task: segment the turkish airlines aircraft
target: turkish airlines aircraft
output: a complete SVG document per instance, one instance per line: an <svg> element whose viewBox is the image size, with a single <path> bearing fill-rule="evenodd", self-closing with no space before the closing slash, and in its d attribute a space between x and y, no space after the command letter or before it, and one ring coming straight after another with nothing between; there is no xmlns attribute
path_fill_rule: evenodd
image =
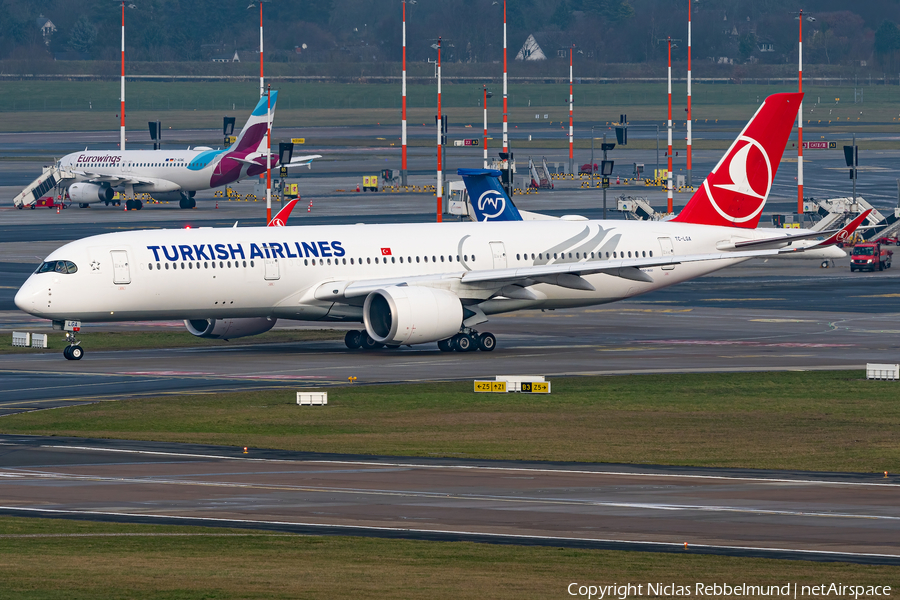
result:
<svg viewBox="0 0 900 600"><path fill-rule="evenodd" d="M494 350L496 337L473 329L494 314L525 309L557 309L609 303L667 287L753 258L794 251L795 242L829 236L814 247L834 245L858 227L865 213L839 232L755 230L803 95L781 94L769 96L682 212L670 222L573 220L199 229L131 231L99 235L72 242L51 253L16 294L15 303L26 312L75 329L80 323L184 318L187 329L196 336L227 339L263 333L273 327L277 319L362 322L366 330L348 332L345 341L349 348L371 348L437 342L442 351ZM85 352L73 335L64 355L79 360Z"/></svg>
<svg viewBox="0 0 900 600"><path fill-rule="evenodd" d="M67 189L70 199L84 207L91 203L104 202L109 205L116 190L132 197L137 193L148 193L155 199L165 201L179 201L182 208L193 208L197 205L193 197L196 191L220 187L247 177L256 176L266 171L268 117L274 115L277 93L272 91L271 110L266 96L260 99L232 147L218 150L200 146L185 150L142 150L119 152L87 151L70 154L62 158L57 165L59 169L75 173L76 177ZM308 165L321 154L292 158L285 166L292 168ZM142 203L137 199L126 201L127 208L141 209ZM274 154L270 158L272 168L279 166L279 156Z"/></svg>

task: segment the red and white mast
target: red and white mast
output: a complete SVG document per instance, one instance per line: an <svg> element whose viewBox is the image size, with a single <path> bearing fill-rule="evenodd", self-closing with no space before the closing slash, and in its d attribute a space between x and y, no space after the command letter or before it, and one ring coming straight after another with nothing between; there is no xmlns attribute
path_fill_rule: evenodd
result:
<svg viewBox="0 0 900 600"><path fill-rule="evenodd" d="M483 134L483 168L488 169L488 147L487 130L488 126L487 113L487 96L486 83L483 87L483 91L484 95L483 100L484 125Z"/></svg>
<svg viewBox="0 0 900 600"><path fill-rule="evenodd" d="M691 60L691 41L692 37L691 8L691 4L692 0L688 0L688 22L687 45L687 136L686 151L687 185L692 188L692 109L691 86L692 71Z"/></svg>
<svg viewBox="0 0 900 600"><path fill-rule="evenodd" d="M266 165L266 178L267 182L266 189L267 223L270 223L272 219L271 210L271 126L272 122L271 117L271 88L267 92L267 142Z"/></svg>
<svg viewBox="0 0 900 600"><path fill-rule="evenodd" d="M437 46L437 181L436 188L437 210L437 222L442 222L442 205L443 185L442 162L442 129L443 125L442 121L441 100L441 39L439 36Z"/></svg>
<svg viewBox="0 0 900 600"><path fill-rule="evenodd" d="M672 170L673 166L672 147L672 86L671 77L672 73L671 60L671 38L667 38L668 52L668 119L667 123L668 137L668 149L667 153L668 157L667 186L667 213L673 214L673 181Z"/></svg>
<svg viewBox="0 0 900 600"><path fill-rule="evenodd" d="M402 100L401 133L402 156L401 161L401 185L407 186L407 100L406 75L406 1L402 1Z"/></svg>
<svg viewBox="0 0 900 600"><path fill-rule="evenodd" d="M122 0L121 5L121 72L120 95L120 151L125 152L125 2Z"/></svg>
<svg viewBox="0 0 900 600"><path fill-rule="evenodd" d="M506 8L506 0L504 0L503 7L503 115L502 130L503 148L503 152L508 152L509 147L508 142L508 99L507 76L507 31Z"/></svg>
<svg viewBox="0 0 900 600"><path fill-rule="evenodd" d="M260 33L259 41L260 73L260 98L265 94L264 79L263 38L263 0L259 0Z"/></svg>
<svg viewBox="0 0 900 600"><path fill-rule="evenodd" d="M803 137L802 114L802 97L801 99L798 114L798 173L797 177L798 185L798 206L797 210L798 214L802 216L803 212ZM798 92L802 93L802 28L803 18L801 9L799 13L799 53L798 62Z"/></svg>
<svg viewBox="0 0 900 600"><path fill-rule="evenodd" d="M573 48L570 48L570 57L569 80L570 85L569 104L569 172L574 173L573 127Z"/></svg>

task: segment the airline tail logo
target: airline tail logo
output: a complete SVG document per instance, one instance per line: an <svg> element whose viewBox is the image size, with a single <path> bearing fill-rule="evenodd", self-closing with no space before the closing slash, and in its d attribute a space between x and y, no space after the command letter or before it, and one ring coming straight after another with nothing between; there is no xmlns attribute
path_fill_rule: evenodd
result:
<svg viewBox="0 0 900 600"><path fill-rule="evenodd" d="M462 176L468 195L471 208L477 221L522 221L523 219L514 204L503 189L499 181L500 171L487 169L458 169L458 174Z"/></svg>
<svg viewBox="0 0 900 600"><path fill-rule="evenodd" d="M711 204L722 217L734 223L743 223L757 216L762 210L772 185L774 174L770 160L763 146L756 140L746 136L740 136L731 153L720 168L726 166L730 183L713 183L712 188L724 190L730 202L725 203L725 209L716 202L717 192L710 188L708 179L703 183Z"/></svg>
<svg viewBox="0 0 900 600"><path fill-rule="evenodd" d="M769 95L723 157L674 221L699 224L735 227L752 229L756 227L772 185L802 99L802 94L792 93Z"/></svg>
<svg viewBox="0 0 900 600"><path fill-rule="evenodd" d="M477 199L477 209L481 214L482 220L488 220L495 219L503 213L506 207L506 201L503 195L493 190L487 190Z"/></svg>

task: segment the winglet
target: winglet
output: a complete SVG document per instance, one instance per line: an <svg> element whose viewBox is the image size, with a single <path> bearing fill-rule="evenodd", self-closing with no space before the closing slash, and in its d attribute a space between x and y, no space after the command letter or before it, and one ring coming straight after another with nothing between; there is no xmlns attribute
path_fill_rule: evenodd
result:
<svg viewBox="0 0 900 600"><path fill-rule="evenodd" d="M856 230L867 218L873 209L868 209L859 215L837 232L825 240L824 240L815 246L816 247L828 246L844 242L849 239Z"/></svg>
<svg viewBox="0 0 900 600"><path fill-rule="evenodd" d="M290 215L293 209L299 200L299 197L289 202L274 216L267 226L270 227L280 227L285 226Z"/></svg>

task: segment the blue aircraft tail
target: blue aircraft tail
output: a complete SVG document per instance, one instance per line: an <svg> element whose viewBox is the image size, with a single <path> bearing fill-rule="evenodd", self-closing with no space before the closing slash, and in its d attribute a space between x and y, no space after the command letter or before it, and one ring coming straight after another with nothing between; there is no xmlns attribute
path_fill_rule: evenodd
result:
<svg viewBox="0 0 900 600"><path fill-rule="evenodd" d="M475 214L475 221L522 221L523 218L500 184L499 178L501 174L500 170L482 169L458 169L458 174L462 177L468 193L470 204Z"/></svg>

